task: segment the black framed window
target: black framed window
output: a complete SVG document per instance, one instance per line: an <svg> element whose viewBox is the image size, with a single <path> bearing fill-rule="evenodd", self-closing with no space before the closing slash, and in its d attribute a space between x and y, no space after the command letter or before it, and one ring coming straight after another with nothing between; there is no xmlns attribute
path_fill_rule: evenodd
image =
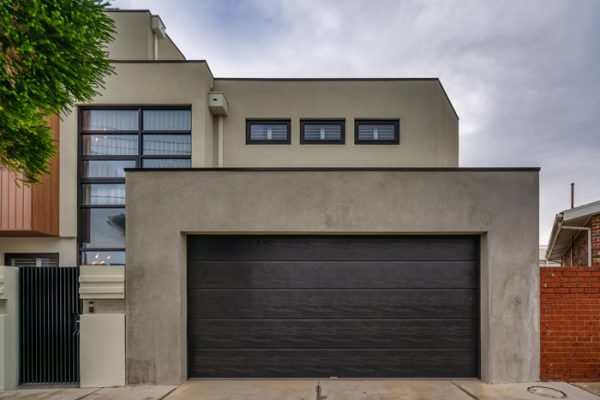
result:
<svg viewBox="0 0 600 400"><path fill-rule="evenodd" d="M345 144L345 121L341 119L335 120L314 120L300 119L300 144Z"/></svg>
<svg viewBox="0 0 600 400"><path fill-rule="evenodd" d="M79 109L79 188L78 197L79 209L78 222L79 264L125 264L125 168L191 168L191 109L187 107L88 107Z"/></svg>
<svg viewBox="0 0 600 400"><path fill-rule="evenodd" d="M6 266L23 267L55 267L59 266L59 253L6 253L4 262Z"/></svg>
<svg viewBox="0 0 600 400"><path fill-rule="evenodd" d="M248 119L246 122L246 144L291 144L291 125L289 119L274 119L266 120Z"/></svg>
<svg viewBox="0 0 600 400"><path fill-rule="evenodd" d="M399 144L399 119L381 120L364 120L355 120L355 144Z"/></svg>

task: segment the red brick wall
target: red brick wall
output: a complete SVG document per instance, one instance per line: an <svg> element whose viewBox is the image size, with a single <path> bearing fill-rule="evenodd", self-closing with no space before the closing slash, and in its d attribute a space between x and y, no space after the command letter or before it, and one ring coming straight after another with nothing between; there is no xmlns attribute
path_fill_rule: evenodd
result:
<svg viewBox="0 0 600 400"><path fill-rule="evenodd" d="M588 381L600 381L600 267L540 267L541 296L541 365L540 376L541 380Z"/></svg>
<svg viewBox="0 0 600 400"><path fill-rule="evenodd" d="M593 216L591 221L592 233L592 265L596 266L600 266L600 214L598 214Z"/></svg>

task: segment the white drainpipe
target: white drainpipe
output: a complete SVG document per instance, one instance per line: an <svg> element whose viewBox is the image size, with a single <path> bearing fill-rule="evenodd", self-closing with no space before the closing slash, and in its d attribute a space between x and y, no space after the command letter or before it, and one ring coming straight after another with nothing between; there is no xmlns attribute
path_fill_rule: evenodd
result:
<svg viewBox="0 0 600 400"><path fill-rule="evenodd" d="M157 34L153 32L153 60L158 60L158 38Z"/></svg>
<svg viewBox="0 0 600 400"><path fill-rule="evenodd" d="M224 116L222 115L218 115L218 168L223 168L223 159L224 155L223 150L223 140L224 140L223 136Z"/></svg>

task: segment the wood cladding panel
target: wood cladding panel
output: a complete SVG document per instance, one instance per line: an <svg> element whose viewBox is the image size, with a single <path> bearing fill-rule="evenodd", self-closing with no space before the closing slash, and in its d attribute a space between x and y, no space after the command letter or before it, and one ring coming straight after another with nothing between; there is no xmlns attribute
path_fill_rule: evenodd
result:
<svg viewBox="0 0 600 400"><path fill-rule="evenodd" d="M188 355L190 377L475 377L479 374L479 279L478 238L471 236L271 236L188 236Z"/></svg>
<svg viewBox="0 0 600 400"><path fill-rule="evenodd" d="M29 231L32 229L32 220L31 215L32 209L31 204L32 194L31 187L20 182L17 174L5 168L0 167L0 232L4 231L8 232Z"/></svg>
<svg viewBox="0 0 600 400"><path fill-rule="evenodd" d="M5 236L59 236L59 199L60 181L59 158L58 154L49 162L50 174L42 176L39 184L33 186L24 184L18 175L0 166L0 235ZM48 119L56 144L56 148L59 149L60 131L60 121L57 115Z"/></svg>

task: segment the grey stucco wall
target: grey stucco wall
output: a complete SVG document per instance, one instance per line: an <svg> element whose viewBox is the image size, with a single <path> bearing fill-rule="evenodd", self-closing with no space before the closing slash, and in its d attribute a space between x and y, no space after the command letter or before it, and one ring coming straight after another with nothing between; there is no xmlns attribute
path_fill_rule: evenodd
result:
<svg viewBox="0 0 600 400"><path fill-rule="evenodd" d="M539 374L539 319L537 259L538 222L538 172L534 170L506 171L469 171L465 170L411 171L233 171L191 170L187 171L133 171L127 173L127 232L126 305L127 320L126 349L128 382L179 383L187 378L186 310L186 254L185 235L191 233L237 233L258 234L339 233L356 234L481 233L481 377L487 382L512 382L538 380Z"/></svg>
<svg viewBox="0 0 600 400"><path fill-rule="evenodd" d="M458 119L438 79L353 80L267 80L240 79L234 80L216 78L214 82L215 90L224 91L229 111L224 120L224 166L229 167L407 167L458 167ZM246 145L246 118L289 118L291 123L291 144L278 146L275 151L271 145ZM358 145L354 143L355 119L376 119L381 118L400 119L400 145ZM312 145L300 144L300 119L321 119L343 119L345 123L345 144L331 145Z"/></svg>

